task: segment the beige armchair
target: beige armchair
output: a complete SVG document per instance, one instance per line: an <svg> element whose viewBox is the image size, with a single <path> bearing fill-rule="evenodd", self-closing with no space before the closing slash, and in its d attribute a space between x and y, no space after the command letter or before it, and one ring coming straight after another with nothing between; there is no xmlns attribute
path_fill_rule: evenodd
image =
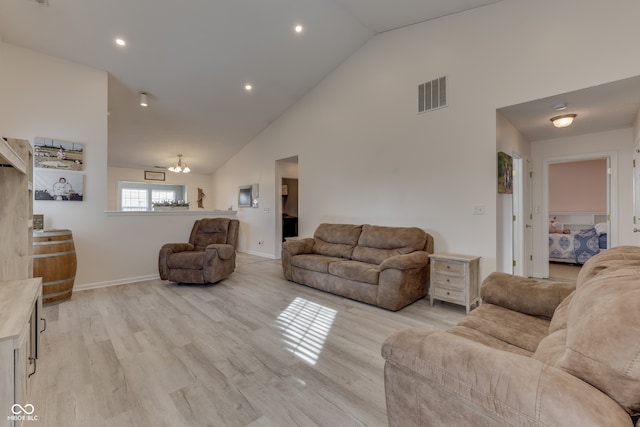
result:
<svg viewBox="0 0 640 427"><path fill-rule="evenodd" d="M570 426L639 427L640 401L640 248L627 246L610 249L590 259L583 267L572 292L573 284L533 280L501 273L493 273L485 279L481 290L482 304L451 329L444 331L423 327L404 330L391 335L383 344L382 353L385 360L385 383L389 426L472 426L476 427L517 426L563 427Z"/></svg>
<svg viewBox="0 0 640 427"><path fill-rule="evenodd" d="M178 283L195 284L215 283L229 276L235 270L235 266L239 221L234 219L222 218L206 218L195 221L188 243L170 243L163 245L160 250L158 263L160 278Z"/></svg>

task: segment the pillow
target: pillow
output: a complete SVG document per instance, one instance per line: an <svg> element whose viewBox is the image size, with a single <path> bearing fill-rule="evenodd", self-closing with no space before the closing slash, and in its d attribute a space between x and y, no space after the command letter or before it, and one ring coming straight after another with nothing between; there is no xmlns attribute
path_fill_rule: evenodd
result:
<svg viewBox="0 0 640 427"><path fill-rule="evenodd" d="M640 413L640 268L629 262L627 267L605 268L577 289L568 307L566 349L556 366L592 385L613 399L630 414ZM636 252L640 252L640 248L636 248Z"/></svg>
<svg viewBox="0 0 640 427"><path fill-rule="evenodd" d="M563 233L563 230L561 229L556 228L556 217L554 216L549 219L549 232L550 234Z"/></svg>
<svg viewBox="0 0 640 427"><path fill-rule="evenodd" d="M608 229L607 227L607 223L596 223L594 227L598 235L607 234Z"/></svg>

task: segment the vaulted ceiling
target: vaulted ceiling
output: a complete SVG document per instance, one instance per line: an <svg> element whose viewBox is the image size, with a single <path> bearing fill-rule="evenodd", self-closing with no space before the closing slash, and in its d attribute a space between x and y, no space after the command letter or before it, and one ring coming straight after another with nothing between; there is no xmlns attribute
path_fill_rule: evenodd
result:
<svg viewBox="0 0 640 427"><path fill-rule="evenodd" d="M491 4L499 0L125 0L0 0L0 36L3 41L109 72L108 107L109 166L140 168L164 167L174 162L179 152L195 173L211 174L373 36L389 30ZM146 92L149 104L146 108L139 105L140 92ZM114 43L119 37L127 42L122 48ZM299 24L303 31L294 31Z"/></svg>

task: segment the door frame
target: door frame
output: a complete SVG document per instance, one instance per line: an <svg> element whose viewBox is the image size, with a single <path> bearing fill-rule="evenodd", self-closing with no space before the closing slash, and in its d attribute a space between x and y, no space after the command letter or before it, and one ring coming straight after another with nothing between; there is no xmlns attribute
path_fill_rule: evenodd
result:
<svg viewBox="0 0 640 427"><path fill-rule="evenodd" d="M549 256L548 233L549 203L549 165L555 163L563 163L607 158L607 203L608 235L608 247L616 246L618 241L618 207L617 192L618 166L617 152L610 151L608 152L586 153L567 156L545 158L543 161L542 182L542 230L543 235L546 236L541 247L541 273L544 278L549 278Z"/></svg>

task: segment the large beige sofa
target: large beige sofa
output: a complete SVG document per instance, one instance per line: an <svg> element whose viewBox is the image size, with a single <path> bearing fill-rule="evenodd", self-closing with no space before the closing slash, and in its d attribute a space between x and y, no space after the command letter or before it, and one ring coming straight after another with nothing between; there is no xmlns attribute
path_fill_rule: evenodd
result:
<svg viewBox="0 0 640 427"><path fill-rule="evenodd" d="M584 426L631 427L640 411L640 248L627 246L608 250L590 259L582 268L573 292L573 284L553 283L521 278L501 273L493 273L483 282L481 293L483 303L455 327L445 332L427 328L413 328L393 334L383 344L382 353L385 360L385 386L390 427L429 426Z"/></svg>
<svg viewBox="0 0 640 427"><path fill-rule="evenodd" d="M370 225L320 224L314 233L314 237L284 242L282 246L282 266L284 275L288 280L395 311L425 296L428 292L429 274L429 254L433 253L433 237L420 229L413 227L387 227Z"/></svg>

